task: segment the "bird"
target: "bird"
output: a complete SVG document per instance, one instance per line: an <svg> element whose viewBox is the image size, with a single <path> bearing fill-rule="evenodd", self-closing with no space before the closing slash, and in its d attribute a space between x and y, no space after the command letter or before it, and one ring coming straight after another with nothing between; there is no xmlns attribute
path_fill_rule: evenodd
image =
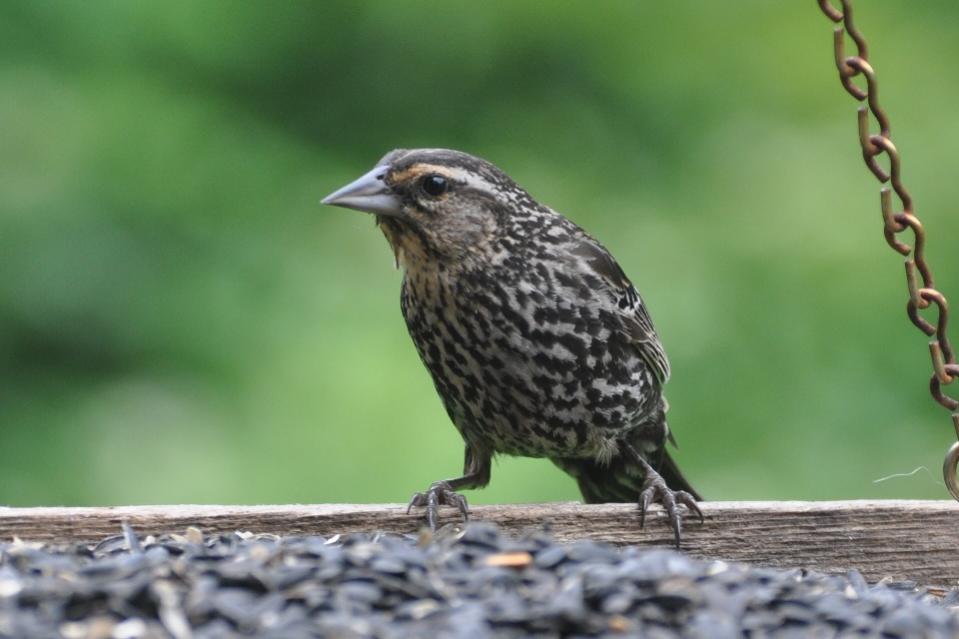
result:
<svg viewBox="0 0 959 639"><path fill-rule="evenodd" d="M494 164L458 150L439 149L393 149L357 179L321 199L321 203L371 213L393 251L396 267L402 269L401 308L412 341L452 422L465 443L463 476L433 482L426 491L414 493L407 510L424 506L427 525L435 530L441 506L454 506L468 519L468 502L458 491L485 487L491 481L491 461L497 455L547 458L576 481L586 503L637 502L642 528L650 503L663 504L677 548L680 543L684 509L704 519L697 502L702 498L685 478L665 447L675 441L667 423L663 387L670 376L670 365L643 299L609 251L577 224L538 201Z"/></svg>

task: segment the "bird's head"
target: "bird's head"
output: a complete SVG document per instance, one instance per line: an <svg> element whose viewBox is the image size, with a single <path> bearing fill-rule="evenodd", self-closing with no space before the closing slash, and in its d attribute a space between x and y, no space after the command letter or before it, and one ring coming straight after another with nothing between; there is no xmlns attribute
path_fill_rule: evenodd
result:
<svg viewBox="0 0 959 639"><path fill-rule="evenodd" d="M494 241L518 208L536 206L527 193L513 182L507 175L485 160L457 151L442 149L399 149L388 153L367 173L323 199L322 203L373 213L396 254L397 263L410 268L441 262L462 264L490 255Z"/></svg>

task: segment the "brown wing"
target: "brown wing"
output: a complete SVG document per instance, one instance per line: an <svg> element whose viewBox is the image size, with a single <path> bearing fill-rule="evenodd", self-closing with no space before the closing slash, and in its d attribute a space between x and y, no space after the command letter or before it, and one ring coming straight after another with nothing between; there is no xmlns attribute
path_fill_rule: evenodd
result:
<svg viewBox="0 0 959 639"><path fill-rule="evenodd" d="M585 259L594 272L602 278L609 286L617 300L624 331L630 336L641 356L662 385L666 382L670 375L670 366L664 349L657 335L651 319L642 299L619 265L606 249L590 237L584 236L573 249L574 254Z"/></svg>

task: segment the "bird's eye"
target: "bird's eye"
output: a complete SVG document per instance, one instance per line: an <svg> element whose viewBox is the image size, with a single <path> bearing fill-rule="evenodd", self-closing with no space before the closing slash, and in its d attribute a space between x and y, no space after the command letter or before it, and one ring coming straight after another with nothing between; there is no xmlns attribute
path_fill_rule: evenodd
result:
<svg viewBox="0 0 959 639"><path fill-rule="evenodd" d="M446 193L449 187L447 179L441 175L427 175L421 182L421 188L425 194L431 197L438 197Z"/></svg>

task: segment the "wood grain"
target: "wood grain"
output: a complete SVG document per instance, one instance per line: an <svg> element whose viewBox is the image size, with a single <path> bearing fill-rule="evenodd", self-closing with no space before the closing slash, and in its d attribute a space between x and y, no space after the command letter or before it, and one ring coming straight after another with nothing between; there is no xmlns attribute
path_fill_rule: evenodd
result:
<svg viewBox="0 0 959 639"><path fill-rule="evenodd" d="M951 501L888 501L780 502L703 502L705 525L690 520L683 531L683 550L694 556L786 568L799 567L829 572L844 572L855 567L871 582L887 577L913 580L926 585L959 586L959 503ZM182 532L190 525L208 532L250 531L283 534L332 534L370 531L415 532L422 521L397 504L326 504L270 506L149 506L81 508L0 508L0 540L20 539L53 542L96 541L119 532L121 521L128 521L140 535ZM671 535L661 508L649 513L645 530L640 529L636 506L628 504L586 505L566 502L558 503L476 506L471 509L473 520L494 522L513 535L547 526L556 540L569 541L588 538L618 544L670 547ZM453 510L443 510L444 522L458 522Z"/></svg>

